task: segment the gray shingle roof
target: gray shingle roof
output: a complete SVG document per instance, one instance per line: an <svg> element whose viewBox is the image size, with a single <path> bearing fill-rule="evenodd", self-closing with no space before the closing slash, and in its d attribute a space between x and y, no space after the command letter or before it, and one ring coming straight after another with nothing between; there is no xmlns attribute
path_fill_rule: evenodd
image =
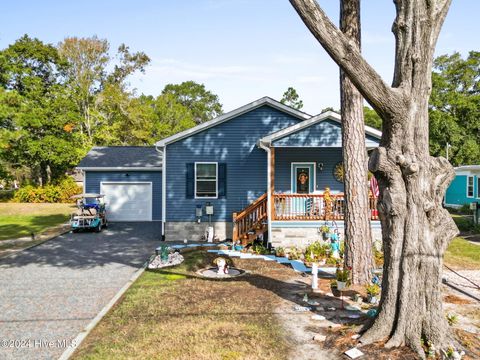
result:
<svg viewBox="0 0 480 360"><path fill-rule="evenodd" d="M157 151L154 146L112 146L110 147L93 147L81 161L78 166L79 169L88 168L161 168L162 164L162 153Z"/></svg>

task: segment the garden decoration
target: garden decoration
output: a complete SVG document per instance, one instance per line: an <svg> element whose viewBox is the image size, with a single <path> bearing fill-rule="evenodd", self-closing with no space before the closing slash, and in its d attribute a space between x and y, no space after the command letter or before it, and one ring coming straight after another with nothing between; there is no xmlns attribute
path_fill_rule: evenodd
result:
<svg viewBox="0 0 480 360"><path fill-rule="evenodd" d="M335 259L340 259L340 244L338 230L335 230L337 231L333 234L332 235L330 239L330 244L332 256Z"/></svg>
<svg viewBox="0 0 480 360"><path fill-rule="evenodd" d="M312 265L312 280L311 287L314 291L318 289L318 267L317 263L314 262Z"/></svg>
<svg viewBox="0 0 480 360"><path fill-rule="evenodd" d="M222 257L217 257L219 258L214 259L213 263L217 266L217 274L220 275L228 274L228 270L229 268L227 264L226 259Z"/></svg>
<svg viewBox="0 0 480 360"><path fill-rule="evenodd" d="M161 245L160 248L160 257L163 262L164 262L168 261L169 253L170 255L170 250L168 246L166 245Z"/></svg>
<svg viewBox="0 0 480 360"><path fill-rule="evenodd" d="M372 304L376 304L378 301L378 296L380 293L380 286L379 286L376 284L371 284L366 286L367 298L368 302Z"/></svg>
<svg viewBox="0 0 480 360"><path fill-rule="evenodd" d="M324 217L325 220L329 220L332 218L333 208L333 199L330 192L330 188L328 187L326 187L324 191L323 196L325 204Z"/></svg>

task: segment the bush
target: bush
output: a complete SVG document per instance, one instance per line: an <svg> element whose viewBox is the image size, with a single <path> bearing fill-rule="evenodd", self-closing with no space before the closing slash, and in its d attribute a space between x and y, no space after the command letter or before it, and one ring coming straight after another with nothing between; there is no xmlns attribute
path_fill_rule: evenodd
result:
<svg viewBox="0 0 480 360"><path fill-rule="evenodd" d="M44 187L36 187L28 185L17 190L13 199L15 202L38 203L65 203L74 202L71 197L82 192L82 188L77 185L73 179L69 177L65 177L53 184L48 185Z"/></svg>
<svg viewBox="0 0 480 360"><path fill-rule="evenodd" d="M15 190L0 190L0 202L7 202L13 199L15 194Z"/></svg>

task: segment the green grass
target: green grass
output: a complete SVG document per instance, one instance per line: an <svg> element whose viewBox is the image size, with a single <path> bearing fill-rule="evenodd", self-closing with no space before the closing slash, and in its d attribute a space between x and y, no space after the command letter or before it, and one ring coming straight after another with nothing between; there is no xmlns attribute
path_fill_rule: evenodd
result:
<svg viewBox="0 0 480 360"><path fill-rule="evenodd" d="M63 223L68 220L69 215L72 211L72 204L35 204L13 203L0 203L0 240L13 239L25 236L29 236L32 232L36 234L44 231L49 228Z"/></svg>
<svg viewBox="0 0 480 360"><path fill-rule="evenodd" d="M253 273L232 281L209 281L196 276L195 271L210 264L215 255L194 251L184 255L186 260L183 264L169 270L146 271L132 286L115 306L88 336L73 356L73 359L209 359L285 359L288 354L288 346L281 327L273 311L279 298L266 288L274 279L259 276ZM264 281L265 288L254 281ZM251 267L252 272L261 271Z"/></svg>
<svg viewBox="0 0 480 360"><path fill-rule="evenodd" d="M456 237L450 244L445 254L444 260L446 265L462 269L480 269L480 245L473 244L461 237Z"/></svg>

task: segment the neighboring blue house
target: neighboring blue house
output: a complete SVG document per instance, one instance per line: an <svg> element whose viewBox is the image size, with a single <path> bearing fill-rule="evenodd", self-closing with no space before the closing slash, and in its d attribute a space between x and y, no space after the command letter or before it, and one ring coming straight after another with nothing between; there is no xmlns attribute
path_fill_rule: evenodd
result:
<svg viewBox="0 0 480 360"><path fill-rule="evenodd" d="M456 167L455 170L456 175L446 192L444 204L448 207L460 207L463 205L467 205L473 202L480 202L480 165L466 165L464 166Z"/></svg>
<svg viewBox="0 0 480 360"><path fill-rule="evenodd" d="M206 225L210 220L218 238L250 239L264 232L273 243L285 243L292 229L297 229L294 237L298 238L298 227L304 228L303 237L311 239L319 236L317 229L324 221L325 212L324 189L328 187L335 198L331 209L338 226L342 228L343 210L342 155L340 115L329 111L313 117L269 98L264 97L207 122L157 142L154 147L121 147L93 148L78 166L85 174L84 192L104 192L111 220L161 221L163 234L167 240L199 239L204 233ZM378 146L381 132L366 126L366 149ZM214 210L212 215L207 214L207 210Z"/></svg>

